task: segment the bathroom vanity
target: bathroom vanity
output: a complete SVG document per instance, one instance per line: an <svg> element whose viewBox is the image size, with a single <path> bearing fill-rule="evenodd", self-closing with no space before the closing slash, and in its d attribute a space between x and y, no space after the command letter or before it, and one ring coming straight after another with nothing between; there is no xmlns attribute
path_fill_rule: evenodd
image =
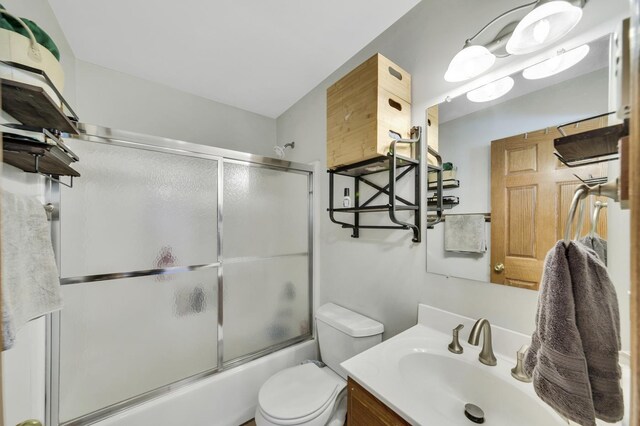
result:
<svg viewBox="0 0 640 426"><path fill-rule="evenodd" d="M516 355L521 346L529 343L531 337L491 324L493 349L497 360L496 366L485 365L478 360L483 344L474 346L466 342L469 332L477 320L421 304L418 311L418 324L390 339L342 363L349 376L348 389L348 425L453 425L467 426L471 423L465 412L470 404L480 411L488 424L499 426L549 426L570 424L537 397L532 384L520 381L512 376L511 370L516 364ZM465 327L460 332L460 344L463 350L460 354L450 352L447 347L452 340L452 332L460 323ZM627 357L620 360L623 373L623 387L628 389L630 376ZM628 425L628 414L619 425ZM625 406L630 406L627 398Z"/></svg>
<svg viewBox="0 0 640 426"><path fill-rule="evenodd" d="M353 379L349 376L348 383L348 399L347 424L350 426L369 426L406 425L410 424L394 411L373 395Z"/></svg>

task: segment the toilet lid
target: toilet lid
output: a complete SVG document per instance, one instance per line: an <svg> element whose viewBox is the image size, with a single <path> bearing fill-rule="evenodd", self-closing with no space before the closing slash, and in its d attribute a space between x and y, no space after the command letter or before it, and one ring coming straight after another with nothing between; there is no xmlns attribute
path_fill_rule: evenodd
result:
<svg viewBox="0 0 640 426"><path fill-rule="evenodd" d="M260 389L258 398L261 409L271 417L284 420L296 419L308 416L326 407L328 401L336 395L346 384L343 379L333 372L327 367L321 368L311 362L283 370L270 378Z"/></svg>

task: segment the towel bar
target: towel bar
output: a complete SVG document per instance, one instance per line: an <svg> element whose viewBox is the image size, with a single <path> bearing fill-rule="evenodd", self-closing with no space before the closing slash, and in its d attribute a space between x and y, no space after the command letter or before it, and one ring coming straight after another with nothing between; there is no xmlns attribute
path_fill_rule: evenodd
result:
<svg viewBox="0 0 640 426"><path fill-rule="evenodd" d="M446 216L465 215L484 215L484 218L485 222L491 222L491 213L459 213L457 214L450 214L442 215L440 222L445 222L446 220ZM436 218L436 216L434 215L427 215L427 220Z"/></svg>

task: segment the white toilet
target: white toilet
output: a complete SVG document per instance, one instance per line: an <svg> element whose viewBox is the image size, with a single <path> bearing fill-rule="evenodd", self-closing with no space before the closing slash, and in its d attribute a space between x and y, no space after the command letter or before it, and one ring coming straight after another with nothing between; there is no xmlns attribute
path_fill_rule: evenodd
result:
<svg viewBox="0 0 640 426"><path fill-rule="evenodd" d="M322 368L311 362L288 368L277 373L267 380L260 389L255 417L256 425L261 426L303 425L308 426L344 426L347 405L346 392L346 371L339 365L344 361L380 343L383 330L383 324L337 305L330 303L322 306L316 312L317 331L321 357L326 366Z"/></svg>

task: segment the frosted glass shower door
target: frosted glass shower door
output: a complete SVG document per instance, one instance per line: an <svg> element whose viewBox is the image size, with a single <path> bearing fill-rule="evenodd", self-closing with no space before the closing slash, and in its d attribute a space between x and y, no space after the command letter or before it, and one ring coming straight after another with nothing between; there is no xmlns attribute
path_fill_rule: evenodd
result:
<svg viewBox="0 0 640 426"><path fill-rule="evenodd" d="M64 207L61 213L61 276L71 277L213 263L217 261L217 161L207 159L83 141L70 141L69 146L82 160L76 164L81 175L73 189L63 188L61 202Z"/></svg>
<svg viewBox="0 0 640 426"><path fill-rule="evenodd" d="M84 141L70 141L69 146L82 158L77 167L82 176L71 189L63 188L61 194L61 265L64 307L60 315L59 419L63 422L78 418L200 373L216 369L218 365L218 259L218 160Z"/></svg>
<svg viewBox="0 0 640 426"><path fill-rule="evenodd" d="M311 329L310 322L309 193L310 178L308 174L224 161L224 229L223 233L224 319L224 362L232 361L309 334Z"/></svg>
<svg viewBox="0 0 640 426"><path fill-rule="evenodd" d="M149 276L63 286L64 307L61 318L60 396L60 421L68 421L216 367L217 363L217 269L213 268L168 276Z"/></svg>

